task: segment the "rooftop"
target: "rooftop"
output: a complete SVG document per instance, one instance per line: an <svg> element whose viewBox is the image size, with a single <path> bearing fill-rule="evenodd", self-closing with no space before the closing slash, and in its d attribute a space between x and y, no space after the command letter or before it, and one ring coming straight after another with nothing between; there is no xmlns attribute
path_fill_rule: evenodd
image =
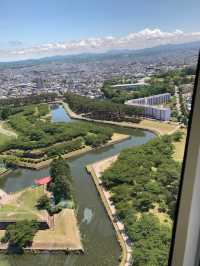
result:
<svg viewBox="0 0 200 266"><path fill-rule="evenodd" d="M46 176L48 177L44 177L40 179L38 179L34 181L36 185L40 185L38 186L43 185L44 185L48 184L51 180L52 179L51 176Z"/></svg>

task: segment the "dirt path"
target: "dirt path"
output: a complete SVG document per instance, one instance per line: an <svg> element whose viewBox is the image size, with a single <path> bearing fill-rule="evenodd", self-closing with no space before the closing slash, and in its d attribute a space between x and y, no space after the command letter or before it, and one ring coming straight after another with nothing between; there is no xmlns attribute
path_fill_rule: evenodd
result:
<svg viewBox="0 0 200 266"><path fill-rule="evenodd" d="M0 121L0 133L9 137L13 137L17 138L17 135L14 131L6 129L5 126L4 128L5 122L1 121Z"/></svg>

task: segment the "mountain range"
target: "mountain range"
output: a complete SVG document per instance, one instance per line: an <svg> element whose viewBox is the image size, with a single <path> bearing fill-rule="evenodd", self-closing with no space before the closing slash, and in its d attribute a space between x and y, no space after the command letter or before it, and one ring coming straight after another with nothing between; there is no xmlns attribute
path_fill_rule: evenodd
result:
<svg viewBox="0 0 200 266"><path fill-rule="evenodd" d="M10 68L30 66L41 64L58 63L76 63L92 61L96 60L97 61L116 59L120 59L127 58L141 60L146 57L153 56L161 57L172 56L183 56L184 54L188 54L197 55L200 48L200 40L195 42L180 44L170 44L158 46L152 48L148 48L135 50L124 49L126 50L111 50L107 52L103 53L86 53L74 55L60 55L48 57L37 59L31 59L19 61L7 62L0 62L0 67L3 68L8 67Z"/></svg>

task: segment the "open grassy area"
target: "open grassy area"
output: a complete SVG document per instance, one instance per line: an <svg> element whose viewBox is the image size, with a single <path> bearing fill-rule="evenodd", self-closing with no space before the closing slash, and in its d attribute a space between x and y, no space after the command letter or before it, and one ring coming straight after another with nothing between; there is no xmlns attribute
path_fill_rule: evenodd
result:
<svg viewBox="0 0 200 266"><path fill-rule="evenodd" d="M10 128L8 124L4 121L0 121L0 134L6 137L15 137L16 139L17 135L14 131L14 130Z"/></svg>
<svg viewBox="0 0 200 266"><path fill-rule="evenodd" d="M43 218L41 212L37 210L36 205L38 199L44 194L43 187L38 187L34 188L29 188L14 194L8 194L7 199L5 199L5 202L1 202L0 211L0 220L4 221L9 220L19 220L28 219L30 220L35 219L39 220Z"/></svg>
<svg viewBox="0 0 200 266"><path fill-rule="evenodd" d="M59 249L68 250L66 249L75 250L83 250L82 245L81 243L79 231L74 210L68 209L64 209L59 213L55 215L54 216L54 224L53 228L44 230L39 230L36 234L33 240L32 248L35 249Z"/></svg>
<svg viewBox="0 0 200 266"><path fill-rule="evenodd" d="M8 129L8 125L4 122L1 122L0 120L0 147L5 144L13 138L16 138L17 137L16 133L9 128Z"/></svg>
<svg viewBox="0 0 200 266"><path fill-rule="evenodd" d="M160 135L170 134L174 132L174 130L175 132L178 126L176 125L178 124L168 123L157 121L144 119L144 120L141 121L138 125L139 127L144 128L154 129L156 131L160 132Z"/></svg>
<svg viewBox="0 0 200 266"><path fill-rule="evenodd" d="M172 226L172 221L168 214L160 211L159 209L159 205L157 204L156 203L154 208L149 210L149 213L151 213L158 217L160 222L164 224L166 224L166 223L171 226Z"/></svg>
<svg viewBox="0 0 200 266"><path fill-rule="evenodd" d="M12 138L4 134L0 133L0 146L4 144Z"/></svg>
<svg viewBox="0 0 200 266"><path fill-rule="evenodd" d="M181 141L177 142L175 142L173 143L175 147L174 159L178 161L182 161L183 159L185 149L186 139L187 133L186 129L182 129L178 131L184 132L183 133L183 137Z"/></svg>
<svg viewBox="0 0 200 266"><path fill-rule="evenodd" d="M39 230L34 237L33 242L31 249L36 250L72 250L83 251L79 230L76 217L74 210L70 209L63 209L60 213L56 214L50 218L52 224L50 229L43 230ZM38 211L35 206L38 199L44 194L43 186L35 188L29 188L22 191L18 193L13 194L8 204L6 204L0 207L0 220L4 221L9 220L24 220L22 219L31 220L36 219L40 220L46 217L46 212ZM0 240L4 235L6 230L0 230Z"/></svg>

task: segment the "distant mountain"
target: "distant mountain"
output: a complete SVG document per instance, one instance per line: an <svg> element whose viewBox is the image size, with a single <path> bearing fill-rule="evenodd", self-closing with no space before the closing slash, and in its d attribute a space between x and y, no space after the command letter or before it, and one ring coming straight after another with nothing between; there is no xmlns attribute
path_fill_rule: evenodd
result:
<svg viewBox="0 0 200 266"><path fill-rule="evenodd" d="M77 63L97 60L98 61L109 59L121 59L129 57L130 58L137 59L155 55L157 56L176 55L180 55L189 51L192 52L197 53L200 48L200 41L195 42L180 44L170 44L158 46L150 48L140 49L136 50L126 49L122 50L118 49L109 51L104 53L86 53L74 55L60 55L48 57L37 59L31 59L18 61L8 62L0 62L0 68L10 67L8 68L24 67L36 65L40 64L59 63L69 62L70 63Z"/></svg>

